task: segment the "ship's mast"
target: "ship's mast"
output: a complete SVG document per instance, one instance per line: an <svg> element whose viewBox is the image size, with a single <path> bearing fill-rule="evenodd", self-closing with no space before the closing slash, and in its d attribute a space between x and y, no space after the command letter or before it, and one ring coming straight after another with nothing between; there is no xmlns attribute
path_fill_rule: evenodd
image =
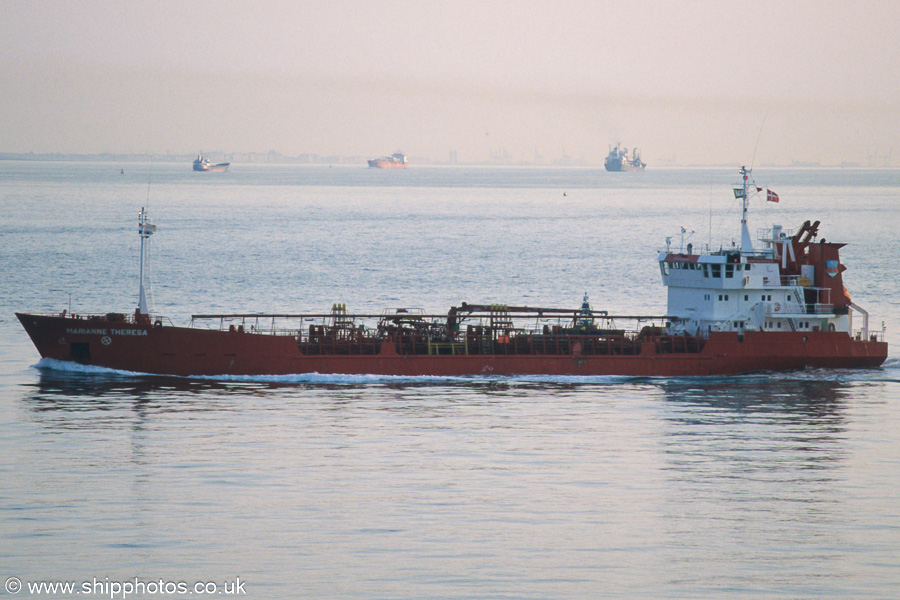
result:
<svg viewBox="0 0 900 600"><path fill-rule="evenodd" d="M754 250L749 231L748 222L749 197L748 190L749 185L748 183L749 175L753 171L742 166L740 170L742 177L742 221L741 219L742 234L741 251L744 253L752 253Z"/></svg>
<svg viewBox="0 0 900 600"><path fill-rule="evenodd" d="M146 297L144 282L144 267L145 245L145 240L147 241L146 248L149 253L149 238L156 230L156 226L150 223L150 220L146 210L142 207L139 216L139 233L141 240L140 273L139 298L138 314L145 315L149 314Z"/></svg>

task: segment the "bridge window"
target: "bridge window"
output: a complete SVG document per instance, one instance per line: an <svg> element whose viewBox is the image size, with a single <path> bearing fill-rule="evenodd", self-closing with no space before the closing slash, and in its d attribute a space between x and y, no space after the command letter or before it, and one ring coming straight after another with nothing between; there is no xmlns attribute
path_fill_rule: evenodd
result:
<svg viewBox="0 0 900 600"><path fill-rule="evenodd" d="M715 278L721 278L721 265L717 264L713 264L712 266L711 264L712 277Z"/></svg>
<svg viewBox="0 0 900 600"><path fill-rule="evenodd" d="M732 264L726 264L725 267L725 278L733 278L734 272L734 265Z"/></svg>

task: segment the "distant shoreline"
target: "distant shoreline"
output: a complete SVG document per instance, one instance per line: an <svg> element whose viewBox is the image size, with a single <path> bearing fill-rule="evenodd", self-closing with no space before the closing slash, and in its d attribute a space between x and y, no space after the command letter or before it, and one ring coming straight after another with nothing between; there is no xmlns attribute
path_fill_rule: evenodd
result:
<svg viewBox="0 0 900 600"><path fill-rule="evenodd" d="M0 161L131 163L157 162L162 163L190 163L196 158L195 154L176 155L172 154L115 154L111 153L89 154L42 153L0 153ZM366 157L328 156L308 154L291 157L272 152L266 153L235 153L211 152L202 154L214 162L228 162L239 164L284 164L322 166L366 166ZM417 158L411 166L505 167L584 168L603 168L603 164L578 161L546 163L523 162L525 161L454 163ZM898 168L891 165L866 165L854 162L844 162L837 164L824 164L816 162L795 161L788 164L759 164L759 168L797 168L820 169L842 168L859 169L885 169ZM729 163L713 164L688 164L662 163L655 168L730 168L735 165Z"/></svg>

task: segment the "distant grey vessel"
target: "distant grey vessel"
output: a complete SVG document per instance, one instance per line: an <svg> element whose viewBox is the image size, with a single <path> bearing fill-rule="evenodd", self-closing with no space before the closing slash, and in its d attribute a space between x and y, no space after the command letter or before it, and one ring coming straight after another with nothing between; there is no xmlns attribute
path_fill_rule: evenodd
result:
<svg viewBox="0 0 900 600"><path fill-rule="evenodd" d="M225 172L230 165L230 163L225 163L211 164L209 160L202 157L202 155L198 155L197 159L194 160L193 165L193 171Z"/></svg>
<svg viewBox="0 0 900 600"><path fill-rule="evenodd" d="M607 171L643 171L646 165L641 159L638 149L634 149L630 157L628 148L621 148L618 143L614 148L611 147L610 151L605 160L605 167Z"/></svg>

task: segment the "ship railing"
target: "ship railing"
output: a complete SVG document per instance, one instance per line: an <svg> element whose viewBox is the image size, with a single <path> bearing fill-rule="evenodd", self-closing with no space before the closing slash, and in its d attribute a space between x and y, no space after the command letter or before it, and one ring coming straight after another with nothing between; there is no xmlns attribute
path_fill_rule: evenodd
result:
<svg viewBox="0 0 900 600"><path fill-rule="evenodd" d="M58 317L80 321L101 321L109 323L120 323L132 325L144 325L173 327L175 325L169 317L161 315L142 315L138 316L133 313L120 313L110 312L102 313L80 312L71 312L64 310L58 313L54 312L36 313L45 316L49 316Z"/></svg>
<svg viewBox="0 0 900 600"><path fill-rule="evenodd" d="M793 237L794 233L792 229L778 228L778 234L777 237L775 228L757 228L757 240L762 241L772 241L781 242L788 241Z"/></svg>
<svg viewBox="0 0 900 600"><path fill-rule="evenodd" d="M304 315L240 314L218 315L193 315L189 326L193 328L281 336L291 336L298 337L310 324L325 325L325 320L332 314L326 313L318 315L313 318Z"/></svg>
<svg viewBox="0 0 900 600"><path fill-rule="evenodd" d="M741 251L741 256L764 259L773 259L773 251L770 249L757 249L750 251ZM735 251L731 249L726 249L715 252L711 254L724 255Z"/></svg>
<svg viewBox="0 0 900 600"><path fill-rule="evenodd" d="M818 303L814 303L816 304L807 305L807 312L813 314L834 314L834 304Z"/></svg>
<svg viewBox="0 0 900 600"><path fill-rule="evenodd" d="M384 308L381 313L381 316L385 317L404 316L408 316L425 317L426 311L422 308L412 308L404 307L402 308Z"/></svg>
<svg viewBox="0 0 900 600"><path fill-rule="evenodd" d="M386 323L397 330L393 333L425 335L432 337L441 332L434 341L457 343L465 340L467 327L484 327L493 337L530 333L536 335L559 332L572 326L573 320L581 314L578 310L530 309L514 314L511 306L508 319L498 325L495 312L455 313L457 330L447 332L448 316L443 314L427 314L421 309L389 309L381 313L364 313L347 315L355 320L352 327L336 327L329 320L335 318L333 313L276 314L246 313L192 315L190 323L191 328L271 335L293 336L300 340L307 339L310 335L335 337L350 336L355 338L376 336L383 331L382 325ZM610 316L603 311L593 311L600 329L617 329L616 320L636 321L637 325L659 322L663 323L675 317L663 316L627 315Z"/></svg>
<svg viewBox="0 0 900 600"><path fill-rule="evenodd" d="M834 305L825 303L801 304L801 308L798 311L796 303L774 302L765 302L764 308L767 315L776 317L780 316L784 317L788 316L813 314L820 315L830 315L834 314Z"/></svg>
<svg viewBox="0 0 900 600"><path fill-rule="evenodd" d="M785 275L781 277L781 285L785 287L795 287L807 290L814 290L818 292L826 292L831 293L829 288L814 287L810 278L799 275Z"/></svg>
<svg viewBox="0 0 900 600"><path fill-rule="evenodd" d="M149 323L156 327L174 327L175 325L169 317L158 315L150 315ZM137 322L132 315L132 322ZM148 321L145 321L146 324Z"/></svg>
<svg viewBox="0 0 900 600"><path fill-rule="evenodd" d="M860 329L854 329L849 332L852 339L858 341L885 342L884 332L874 331L862 328Z"/></svg>

